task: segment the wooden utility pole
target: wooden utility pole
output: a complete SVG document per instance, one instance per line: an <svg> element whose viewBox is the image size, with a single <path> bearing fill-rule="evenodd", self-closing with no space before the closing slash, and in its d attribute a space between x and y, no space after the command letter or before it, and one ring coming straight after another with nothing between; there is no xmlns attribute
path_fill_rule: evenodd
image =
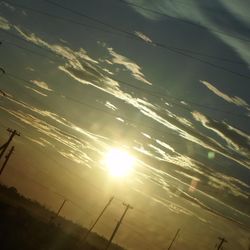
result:
<svg viewBox="0 0 250 250"><path fill-rule="evenodd" d="M7 142L5 143L1 146L0 145L0 150L2 150L0 154L0 159L1 159L8 147L15 135L16 136L20 136L20 132L19 134L16 130L12 130L8 128L7 131L10 132L10 136Z"/></svg>
<svg viewBox="0 0 250 250"><path fill-rule="evenodd" d="M0 170L0 177L2 173L10 157L14 150L14 146L12 146L9 152L5 157L5 160Z"/></svg>
<svg viewBox="0 0 250 250"><path fill-rule="evenodd" d="M110 199L101 212L93 224L89 229L85 236L84 235L84 240L85 242L87 238L95 226L98 222L99 220L102 216L108 207L111 203L113 201L114 197L111 197Z"/></svg>
<svg viewBox="0 0 250 250"><path fill-rule="evenodd" d="M129 209L133 209L133 207L128 204L123 203L124 206L126 207L122 215L115 228L112 234L106 247L105 250L109 249L110 246L114 237L115 237L115 235L117 232L126 214L128 210Z"/></svg>
<svg viewBox="0 0 250 250"><path fill-rule="evenodd" d="M51 223L54 219L58 217L62 209L67 201L68 200L64 199L56 214L56 215L51 217L50 222Z"/></svg>
<svg viewBox="0 0 250 250"><path fill-rule="evenodd" d="M217 250L223 249L222 248L223 244L228 242L227 241L225 238L218 237L218 238L220 242L217 248Z"/></svg>
<svg viewBox="0 0 250 250"><path fill-rule="evenodd" d="M6 74L5 70L1 67L0 66L0 70L2 74L1 73L1 77L2 75ZM0 44L1 46L2 42L0 42Z"/></svg>
<svg viewBox="0 0 250 250"><path fill-rule="evenodd" d="M173 244L175 241L180 231L180 229L178 229L175 235L170 244L168 248L168 250L170 250L173 245Z"/></svg>

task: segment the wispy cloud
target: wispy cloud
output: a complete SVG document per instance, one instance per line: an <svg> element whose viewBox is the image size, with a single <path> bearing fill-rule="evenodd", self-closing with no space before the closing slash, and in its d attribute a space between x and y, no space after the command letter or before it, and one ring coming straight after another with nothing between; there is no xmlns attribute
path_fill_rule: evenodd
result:
<svg viewBox="0 0 250 250"><path fill-rule="evenodd" d="M56 150L65 157L78 163L80 162L85 165L89 163L90 158L86 152L87 151L89 152L94 151L96 156L98 155L99 149L94 146L93 142L99 143L99 138L90 133L66 121L63 124L64 118L55 118L54 120L58 122L56 126L52 125L51 121L37 117L37 115L53 117L52 114L53 113L40 111L36 108L30 106L30 110L32 110L36 113L32 114L19 110L18 111L7 108L1 107L1 109L7 112L25 124L30 126L37 132L38 132L44 137L49 139L38 140L34 138L29 137L28 139L42 146L43 146L45 142L50 145L54 145ZM72 130L70 133L63 132L59 127L60 124L67 128ZM78 135L82 135L77 137L71 134L78 132ZM80 138L85 134L85 140ZM92 143L89 143L88 140L92 140ZM23 108L24 104L20 103Z"/></svg>
<svg viewBox="0 0 250 250"><path fill-rule="evenodd" d="M108 77L98 63L84 52L84 50L75 51L67 47L56 44L50 44L34 34L24 33L21 29L16 27L17 31L27 40L31 42L48 48L56 54L61 55L66 61L65 66L59 66L59 69L81 83L90 85L115 97L131 105L140 111L145 116L155 121L159 124L173 130L183 138L222 155L227 158L236 162L245 167L249 168L249 164L238 155L233 154L227 150L215 140L207 136L202 134L192 127L192 124L185 119L184 120L179 118L174 114L170 112L163 116L157 112L157 108L148 101L142 100L144 99L134 97L130 94L121 90L120 85L117 81ZM110 54L113 54L112 63L116 61L129 68L131 72L144 80L144 75L140 72L141 68L122 55L118 54L111 48L108 48Z"/></svg>
<svg viewBox="0 0 250 250"><path fill-rule="evenodd" d="M218 89L213 85L210 83L206 81L201 81L202 85L203 84L211 91L216 95L220 97L226 101L233 104L246 108L249 110L250 110L250 107L248 103L244 100L237 96L230 96L224 93Z"/></svg>
<svg viewBox="0 0 250 250"><path fill-rule="evenodd" d="M250 49L249 43L243 40L249 40L249 26L250 20L247 11L250 7L250 2L242 0L236 1L219 1L211 3L215 11L211 12L210 9L196 1L190 1L190 4L181 3L178 1L173 1L157 0L153 1L141 0L125 0L129 3L136 4L143 7L143 8L139 8L134 5L130 6L145 17L155 21L165 19L165 16L181 19L185 21L194 23L207 29L207 32L211 32L215 36L227 45L231 47L241 58L246 64L250 64ZM223 12L223 16L218 23L218 13ZM151 12L144 9L144 8L148 8L152 10ZM163 13L161 15L156 12Z"/></svg>
<svg viewBox="0 0 250 250"><path fill-rule="evenodd" d="M100 90L110 94L115 97L122 100L138 109L139 111L147 117L157 122L161 125L173 130L177 133L183 138L187 140L195 143L203 147L218 153L226 157L231 160L235 161L243 166L248 168L248 163L241 159L241 157L234 155L227 151L226 148L221 145L215 140L207 136L202 134L192 127L191 123L185 124L186 122L181 121L173 114L165 115L164 117L157 112L157 108L153 106L148 101L148 105L145 105L145 101L138 98L134 98L131 94L124 92L120 89L119 83L107 77L101 78L96 76L90 81L86 81L86 72L84 71L73 68L70 66L60 66L59 68L72 77L76 80L82 83L91 85ZM138 150L142 150L142 148L138 148Z"/></svg>
<svg viewBox="0 0 250 250"><path fill-rule="evenodd" d="M15 11L15 7L8 3L4 1L3 0L0 4L1 5L7 8L12 11Z"/></svg>
<svg viewBox="0 0 250 250"><path fill-rule="evenodd" d="M38 94L46 97L47 95L43 93L42 92L35 89L31 87L27 86L24 87L28 89L29 89Z"/></svg>
<svg viewBox="0 0 250 250"><path fill-rule="evenodd" d="M152 83L147 80L144 75L141 71L142 70L140 66L126 57L122 55L115 52L113 48L108 48L108 50L110 54L112 57L112 62L116 64L122 65L123 66L132 73L133 76L138 80L150 85L152 85Z"/></svg>
<svg viewBox="0 0 250 250"><path fill-rule="evenodd" d="M43 147L47 146L39 139L35 139L27 136L25 137L32 142L33 142Z"/></svg>
<svg viewBox="0 0 250 250"><path fill-rule="evenodd" d="M243 156L250 158L250 146L249 148L250 142L246 136L244 136L240 135L239 131L239 129L237 133L235 130L231 129L229 125L228 124L224 122L222 123L208 118L204 115L198 112L192 112L193 117L198 121L202 123L203 126L213 131L218 135L224 140L227 142L227 146L235 150Z"/></svg>
<svg viewBox="0 0 250 250"><path fill-rule="evenodd" d="M85 50L81 48L77 51L73 51L72 49L67 46L63 46L58 44L50 44L45 41L33 33L29 34L25 32L20 28L16 26L13 26L18 33L24 38L28 41L40 46L44 47L50 50L56 54L56 55L60 56L68 61L69 64L73 67L84 69L85 66L89 71L94 69L90 63L92 63L97 64L98 62L90 57ZM85 63L84 65L82 64Z"/></svg>
<svg viewBox="0 0 250 250"><path fill-rule="evenodd" d="M137 36L144 41L148 43L153 43L153 41L146 35L141 32L137 31L134 32L136 36Z"/></svg>
<svg viewBox="0 0 250 250"><path fill-rule="evenodd" d="M48 91L52 91L51 87L50 89L49 86L46 82L38 80L30 80L30 82L34 84L40 88Z"/></svg>
<svg viewBox="0 0 250 250"><path fill-rule="evenodd" d="M5 17L0 16L0 28L6 30L12 29L11 28L11 26L7 19L3 18Z"/></svg>
<svg viewBox="0 0 250 250"><path fill-rule="evenodd" d="M117 110L117 107L108 101L106 101L105 106L109 108L110 109L115 110L113 111Z"/></svg>
<svg viewBox="0 0 250 250"><path fill-rule="evenodd" d="M28 71L34 72L36 70L30 66L27 66L25 69Z"/></svg>
<svg viewBox="0 0 250 250"><path fill-rule="evenodd" d="M230 177L222 176L223 178L216 176L216 174L212 176L209 176L209 180L208 184L217 189L226 191L228 192L229 190L229 193L236 197L241 197L247 200L250 194L249 192L247 192L243 191L241 188L236 185L231 181Z"/></svg>

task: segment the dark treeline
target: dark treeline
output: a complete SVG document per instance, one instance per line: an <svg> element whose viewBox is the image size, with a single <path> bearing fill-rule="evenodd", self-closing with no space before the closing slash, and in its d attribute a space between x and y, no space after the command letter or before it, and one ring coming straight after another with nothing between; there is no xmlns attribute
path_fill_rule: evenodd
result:
<svg viewBox="0 0 250 250"><path fill-rule="evenodd" d="M1 216L0 225L0 249L5 250L13 250L17 249L34 250L95 250L103 249L107 243L106 239L94 233L89 236L88 243L82 240L87 231L88 230L61 217L56 222L52 223L49 222L54 213L36 202L26 198L19 194L15 188L11 187L10 188L0 185L0 212ZM122 250L122 248L114 244L109 248L112 250Z"/></svg>

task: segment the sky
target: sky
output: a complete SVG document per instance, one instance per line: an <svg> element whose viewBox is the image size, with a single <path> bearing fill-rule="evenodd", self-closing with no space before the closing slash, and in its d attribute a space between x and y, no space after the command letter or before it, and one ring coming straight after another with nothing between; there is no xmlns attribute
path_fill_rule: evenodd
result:
<svg viewBox="0 0 250 250"><path fill-rule="evenodd" d="M182 229L172 249L215 249L219 236L227 239L224 249L249 249L250 241L250 93L250 19L249 15L250 1L216 0L211 1L185 0L87 0L83 1L49 0L14 0L0 2L0 74L0 111L1 145L9 138L7 128L16 129L20 134L12 142L16 149L0 179L2 183L16 186L21 193L40 202L50 209L57 210L64 198L68 200L61 215L89 227L110 198L116 197L94 230L108 239L125 208L123 202L132 205L113 241L129 249L167 249L177 229ZM130 153L134 160L134 168L126 177L115 177L109 174L104 158L112 148L118 148Z"/></svg>

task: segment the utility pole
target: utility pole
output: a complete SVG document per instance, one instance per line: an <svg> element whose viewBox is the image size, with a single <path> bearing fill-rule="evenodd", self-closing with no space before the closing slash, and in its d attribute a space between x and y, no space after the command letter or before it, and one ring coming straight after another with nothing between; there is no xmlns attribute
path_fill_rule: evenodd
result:
<svg viewBox="0 0 250 250"><path fill-rule="evenodd" d="M175 235L170 244L168 248L168 250L170 250L178 235L180 231L180 229L178 229Z"/></svg>
<svg viewBox="0 0 250 250"><path fill-rule="evenodd" d="M126 207L122 215L115 228L110 238L106 248L105 249L105 250L109 249L110 246L114 237L118 230L128 210L129 209L133 209L133 207L128 204L124 203L123 202L124 207L125 205Z"/></svg>
<svg viewBox="0 0 250 250"><path fill-rule="evenodd" d="M85 242L87 238L95 226L98 222L99 220L102 216L108 207L111 203L113 201L114 197L111 197L110 199L101 212L93 224L89 229L84 238L84 240Z"/></svg>
<svg viewBox="0 0 250 250"><path fill-rule="evenodd" d="M50 222L51 223L54 219L58 217L62 209L67 201L68 200L64 199L56 214L56 215L51 217Z"/></svg>
<svg viewBox="0 0 250 250"><path fill-rule="evenodd" d="M0 170L0 177L2 173L10 157L14 150L14 146L12 146L9 152L5 157L5 160Z"/></svg>
<svg viewBox="0 0 250 250"><path fill-rule="evenodd" d="M227 241L225 238L218 237L218 238L220 242L217 248L217 250L223 249L222 248L223 244L228 242Z"/></svg>
<svg viewBox="0 0 250 250"><path fill-rule="evenodd" d="M2 74L1 73L1 77L2 75L6 74L5 70L1 67L0 66L0 70ZM1 46L2 42L0 42L0 44Z"/></svg>
<svg viewBox="0 0 250 250"><path fill-rule="evenodd" d="M0 145L0 150L2 150L0 154L0 159L1 159L8 147L15 135L16 136L20 136L20 132L19 134L16 130L11 130L9 127L7 130L10 134L10 136L7 142L5 143L1 146Z"/></svg>

